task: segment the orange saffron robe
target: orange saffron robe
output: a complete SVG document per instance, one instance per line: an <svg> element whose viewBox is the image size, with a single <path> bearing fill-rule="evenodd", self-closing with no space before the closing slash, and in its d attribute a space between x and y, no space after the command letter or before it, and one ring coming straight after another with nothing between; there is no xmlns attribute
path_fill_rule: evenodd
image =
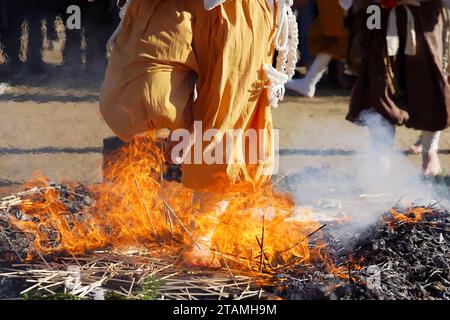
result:
<svg viewBox="0 0 450 320"><path fill-rule="evenodd" d="M191 129L194 121L202 121L202 129L216 128L223 134L229 129L263 129L265 133L258 137L266 142L263 152L268 153L272 128L272 118L267 96L268 79L263 70L263 65L272 62L274 51L274 40L276 29L276 10L272 10L265 0L237 1L228 1L210 11L206 11L201 0L132 0L124 18L121 31L114 43L100 97L100 110L106 122L121 139L128 141L135 135L154 129L167 128L173 130L179 128ZM256 164L183 164L183 179L184 186L197 190L213 190L242 181L258 184L267 181L268 176L263 169L272 166L273 157L268 157L268 161L261 161ZM193 101L193 94L195 87L198 93L197 99ZM212 142L204 142L205 147Z"/></svg>
<svg viewBox="0 0 450 320"><path fill-rule="evenodd" d="M311 53L316 55L320 53L326 53L337 59L342 60L346 58L348 43L348 34L344 27L345 12L341 7L338 0L316 0L318 11L318 16L314 22L309 32L308 38L308 42Z"/></svg>

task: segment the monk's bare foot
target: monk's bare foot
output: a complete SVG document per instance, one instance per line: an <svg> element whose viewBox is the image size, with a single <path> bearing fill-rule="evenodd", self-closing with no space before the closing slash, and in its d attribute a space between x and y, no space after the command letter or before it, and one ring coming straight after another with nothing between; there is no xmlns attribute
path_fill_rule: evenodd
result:
<svg viewBox="0 0 450 320"><path fill-rule="evenodd" d="M211 267L216 268L221 267L220 262L213 252L211 250L211 242L213 234L212 235L212 231L210 234L200 237L196 242L189 250L185 252L183 256L185 264L192 267L200 266L205 267Z"/></svg>
<svg viewBox="0 0 450 320"><path fill-rule="evenodd" d="M422 153L423 147L422 149L422 145L418 145L414 144L409 147L409 153L414 154L418 154Z"/></svg>
<svg viewBox="0 0 450 320"><path fill-rule="evenodd" d="M441 167L438 155L436 151L432 151L428 152L424 152L422 153L423 165L423 173L425 177L433 177L437 175L441 172Z"/></svg>
<svg viewBox="0 0 450 320"><path fill-rule="evenodd" d="M217 227L220 223L220 219L228 207L229 202L225 200L217 201L211 208L206 202L206 208L199 208L199 212L197 212L197 219L191 224L196 225L196 231L194 235L195 243L184 253L183 257L186 265L191 266L221 267L220 261L214 251L215 248L212 244L212 240ZM202 194L203 197L208 197L208 194Z"/></svg>
<svg viewBox="0 0 450 320"><path fill-rule="evenodd" d="M422 153L423 149L422 144L422 140L420 135L419 137L415 143L409 147L408 151L412 154L418 154Z"/></svg>

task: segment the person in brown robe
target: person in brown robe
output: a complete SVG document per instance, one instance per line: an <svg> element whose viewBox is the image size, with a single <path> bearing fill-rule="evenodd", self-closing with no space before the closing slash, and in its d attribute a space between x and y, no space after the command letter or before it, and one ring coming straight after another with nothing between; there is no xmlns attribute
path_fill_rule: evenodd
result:
<svg viewBox="0 0 450 320"><path fill-rule="evenodd" d="M381 8L381 29L358 28L351 31L352 42L357 38L358 43L351 43L349 51L360 51L360 54L349 55L349 62L358 75L353 90L347 120L368 126L370 132L374 131L366 116L369 111L374 111L385 119L385 126L391 127L390 131L394 133L394 125L402 125L422 131L421 137L423 160L423 171L426 176L434 176L440 172L440 165L437 153L440 131L448 127L450 120L450 87L445 73L443 56L444 10L441 0L419 0L419 6L402 4L402 0L397 0L397 8ZM350 13L352 26L359 26L367 20L366 10L368 5L379 4L380 1L354 0ZM392 144L394 136L378 138L372 134L375 141L383 140L383 144ZM389 42L388 31L393 31L397 27L394 43Z"/></svg>

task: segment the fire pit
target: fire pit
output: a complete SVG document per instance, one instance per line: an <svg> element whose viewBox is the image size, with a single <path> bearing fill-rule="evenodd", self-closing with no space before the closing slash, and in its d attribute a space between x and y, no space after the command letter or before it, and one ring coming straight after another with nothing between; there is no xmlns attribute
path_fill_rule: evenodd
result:
<svg viewBox="0 0 450 320"><path fill-rule="evenodd" d="M113 155L105 166L105 181L97 185L83 185L76 183L50 184L44 177L38 177L23 187L25 191L0 199L0 276L2 297L54 297L58 296L87 299L127 298L150 299L260 299L274 297L293 299L449 299L450 289L449 265L450 257L449 245L450 215L436 204L425 207L395 207L380 217L379 222L357 231L346 232L339 226L349 222L339 214L323 223L307 208L296 208L289 195L275 192L270 185L259 190L235 190L229 206L217 225L203 225L214 234L210 249L217 264L193 266L183 253L197 241L191 224L195 216L191 201L192 193L175 182L168 182L161 176L162 158L151 137L141 137L136 141L123 147Z"/></svg>

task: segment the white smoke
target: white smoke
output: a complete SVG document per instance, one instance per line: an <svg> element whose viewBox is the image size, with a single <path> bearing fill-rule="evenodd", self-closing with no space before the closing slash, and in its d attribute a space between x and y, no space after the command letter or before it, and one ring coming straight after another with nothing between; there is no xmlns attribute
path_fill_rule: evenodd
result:
<svg viewBox="0 0 450 320"><path fill-rule="evenodd" d="M396 205L407 206L427 206L435 203L448 209L448 189L439 187L421 176L421 170L411 162L410 158L396 146L391 144L391 136L395 135L394 127L389 124L377 113L370 111L361 115L362 123L370 129L361 134L339 123L330 121L325 124L311 121L305 121L299 124L300 132L296 132L300 138L304 131L314 132L317 150L325 147L320 142L326 142L325 150L316 151L312 155L305 151L296 156L300 159L305 156L312 162L310 166L304 167L298 172L290 175L285 182L289 191L293 193L296 203L300 207L311 206L319 220L327 221L337 215L344 214L351 217L351 227L361 228L373 223L384 213ZM290 169L295 172L296 168L291 165ZM333 146L332 151L328 146Z"/></svg>

